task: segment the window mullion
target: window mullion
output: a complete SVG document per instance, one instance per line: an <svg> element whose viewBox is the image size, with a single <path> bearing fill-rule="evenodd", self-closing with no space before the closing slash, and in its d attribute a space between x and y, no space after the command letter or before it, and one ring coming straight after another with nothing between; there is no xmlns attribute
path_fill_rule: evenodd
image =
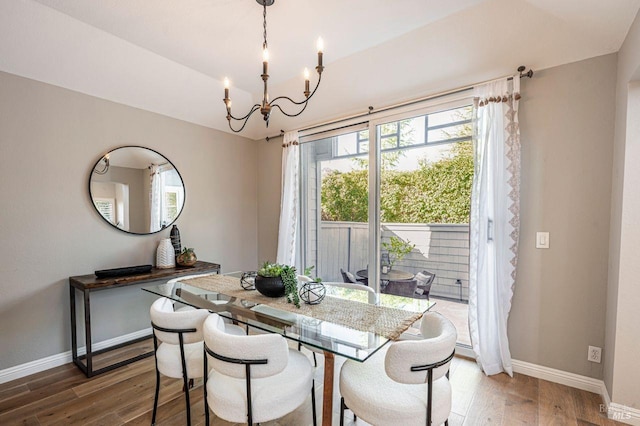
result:
<svg viewBox="0 0 640 426"><path fill-rule="evenodd" d="M368 277L368 285L374 289L375 295L369 294L369 302L379 304L380 290L380 281L379 277L380 269L380 229L381 225L380 216L380 172L379 174L381 159L381 139L378 133L378 129L377 122L373 121L369 123L369 199L368 210L369 232L369 254Z"/></svg>

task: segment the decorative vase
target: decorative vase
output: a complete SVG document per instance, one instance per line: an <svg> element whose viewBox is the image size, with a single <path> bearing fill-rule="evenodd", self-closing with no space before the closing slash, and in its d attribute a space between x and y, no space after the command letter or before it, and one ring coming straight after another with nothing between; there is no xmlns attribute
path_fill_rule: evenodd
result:
<svg viewBox="0 0 640 426"><path fill-rule="evenodd" d="M175 256L174 247L172 246L170 238L165 238L160 241L157 249L156 256L156 267L160 269L172 268L175 267Z"/></svg>
<svg viewBox="0 0 640 426"><path fill-rule="evenodd" d="M285 287L281 277L280 276L274 277L264 277L258 274L255 278L255 286L256 290L265 296L270 297L280 297L284 296L285 291Z"/></svg>
<svg viewBox="0 0 640 426"><path fill-rule="evenodd" d="M176 257L176 263L181 266L192 267L197 261L197 257L193 249L185 248L185 250Z"/></svg>
<svg viewBox="0 0 640 426"><path fill-rule="evenodd" d="M175 254L176 258L180 255L182 250L181 245L181 241L180 232L177 226L173 224L170 234L171 243L174 249Z"/></svg>
<svg viewBox="0 0 640 426"><path fill-rule="evenodd" d="M257 271L250 271L246 272L243 272L240 280L241 284L241 287L245 290L255 290L255 280L257 275Z"/></svg>
<svg viewBox="0 0 640 426"><path fill-rule="evenodd" d="M322 282L310 281L312 282L305 282L300 289L299 294L300 298L306 303L311 305L318 304L323 300L326 294L326 288Z"/></svg>

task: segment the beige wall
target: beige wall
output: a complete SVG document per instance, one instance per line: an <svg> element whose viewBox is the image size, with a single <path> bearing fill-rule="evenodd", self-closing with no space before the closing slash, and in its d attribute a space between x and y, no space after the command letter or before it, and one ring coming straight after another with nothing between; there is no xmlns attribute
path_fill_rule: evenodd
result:
<svg viewBox="0 0 640 426"><path fill-rule="evenodd" d="M199 258L220 263L226 271L253 268L257 262L257 248L248 242L257 240L256 183L257 149L253 141L12 75L0 72L0 239L0 325L0 370L70 350L69 297L67 278L72 275L85 274L100 269L139 264L154 263L156 246L161 237L168 237L169 230L150 236L132 236L116 230L100 218L91 204L88 193L88 179L91 167L102 153L120 145L141 145L157 150L173 162L183 177L186 189L186 205L177 223L181 231L183 244L194 247ZM149 327L148 308L152 299L136 287L95 293L93 306L95 342Z"/></svg>
<svg viewBox="0 0 640 426"><path fill-rule="evenodd" d="M635 19L618 54L617 75L615 136L611 199L611 228L606 327L606 343L604 381L613 402L640 409L640 370L637 364L637 358L640 351L640 333L637 328L640 323L640 297L638 252L640 248L640 196L638 192L640 181L640 131L638 127L640 112L640 13Z"/></svg>
<svg viewBox="0 0 640 426"><path fill-rule="evenodd" d="M258 258L260 263L267 261L276 261L281 195L282 144L282 139L278 138L267 142L263 140L255 141L258 145L258 228Z"/></svg>
<svg viewBox="0 0 640 426"><path fill-rule="evenodd" d="M523 81L520 114L522 147L521 224L517 279L509 325L509 334L512 358L594 378L602 379L602 364L592 363L586 360L588 345L604 347L604 333L609 227L609 204L611 177L615 95L616 55L612 54L536 72L533 79ZM545 250L535 248L535 231L550 231L550 248Z"/></svg>

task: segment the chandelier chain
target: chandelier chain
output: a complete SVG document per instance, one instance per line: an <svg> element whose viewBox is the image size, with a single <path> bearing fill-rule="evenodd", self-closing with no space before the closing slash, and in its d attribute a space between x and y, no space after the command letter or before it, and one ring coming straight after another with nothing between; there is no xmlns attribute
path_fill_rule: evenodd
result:
<svg viewBox="0 0 640 426"><path fill-rule="evenodd" d="M267 49L268 48L267 41L267 29L266 12L267 14L266 5L266 1L264 1L263 4L263 49Z"/></svg>

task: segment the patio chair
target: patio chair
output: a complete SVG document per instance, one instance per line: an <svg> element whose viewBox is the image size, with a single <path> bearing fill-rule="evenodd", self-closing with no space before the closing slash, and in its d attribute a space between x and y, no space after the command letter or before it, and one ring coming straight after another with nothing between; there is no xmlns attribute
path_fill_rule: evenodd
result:
<svg viewBox="0 0 640 426"><path fill-rule="evenodd" d="M350 283L368 285L368 280L365 278L357 278L356 275L348 271L344 271L341 267L340 271L343 278L344 283Z"/></svg>
<svg viewBox="0 0 640 426"><path fill-rule="evenodd" d="M425 270L417 274L414 278L417 282L416 295L420 298L424 298L429 299L429 295L431 287L435 278L436 274Z"/></svg>
<svg viewBox="0 0 640 426"><path fill-rule="evenodd" d="M410 280L388 281L388 284L384 286L381 286L381 293L389 294L407 297L416 297L416 293L418 282L414 279Z"/></svg>
<svg viewBox="0 0 640 426"><path fill-rule="evenodd" d="M429 295L432 284L436 274L425 270L415 275L413 279L409 280L405 280L389 281L387 285L381 288L381 293L424 299L429 299Z"/></svg>

